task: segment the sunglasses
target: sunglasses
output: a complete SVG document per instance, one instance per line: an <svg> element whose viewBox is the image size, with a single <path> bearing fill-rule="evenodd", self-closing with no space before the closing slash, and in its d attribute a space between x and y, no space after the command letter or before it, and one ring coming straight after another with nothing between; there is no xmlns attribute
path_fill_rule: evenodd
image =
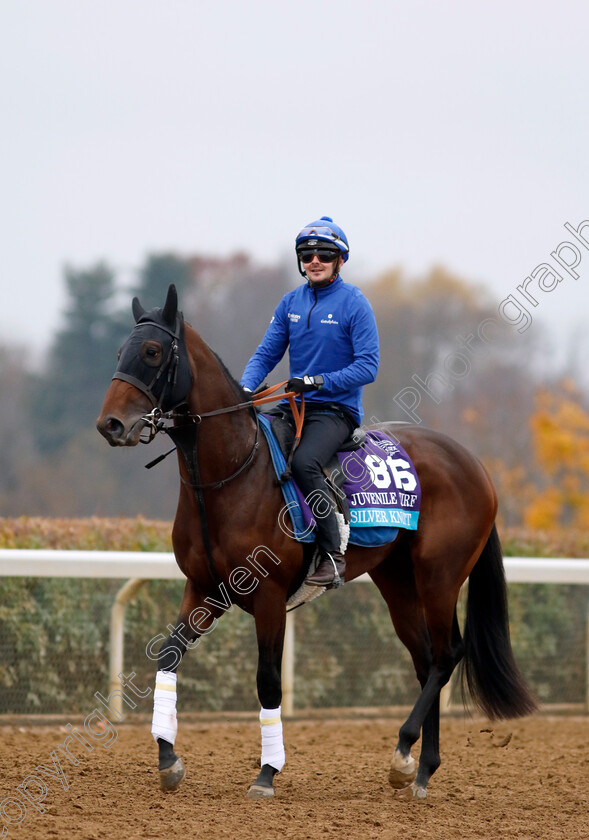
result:
<svg viewBox="0 0 589 840"><path fill-rule="evenodd" d="M299 257L303 263L310 263L316 254L322 263L329 263L335 260L340 256L340 252L327 248L309 248L307 249L301 249L297 252Z"/></svg>

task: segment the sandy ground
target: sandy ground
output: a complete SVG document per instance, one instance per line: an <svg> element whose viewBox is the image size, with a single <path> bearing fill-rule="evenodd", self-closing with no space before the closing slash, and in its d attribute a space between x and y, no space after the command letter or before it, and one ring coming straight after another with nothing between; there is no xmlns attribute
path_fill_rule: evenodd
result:
<svg viewBox="0 0 589 840"><path fill-rule="evenodd" d="M69 747L79 762L77 766L57 751L65 779L61 780L51 755L69 734L62 725L35 727L19 721L0 726L0 813L6 838L96 840L107 838L287 838L389 839L512 838L551 840L589 839L589 717L550 718L540 717L495 725L479 719L444 719L441 732L442 765L430 783L428 799L423 803L402 801L388 785L387 776L400 719L302 719L285 722L286 767L276 780L274 800L254 801L246 799L246 790L257 774L259 758L259 727L255 719L180 722L176 749L187 765L187 777L177 794L164 794L159 791L155 748L147 723L118 724L118 734L107 749L99 744L89 753L80 745ZM40 764L53 771L55 776L44 775L47 790L40 814L29 802L24 818L13 798L23 798L16 789ZM29 781L28 790L33 797L43 794L37 782ZM83 732L81 721L71 724Z"/></svg>

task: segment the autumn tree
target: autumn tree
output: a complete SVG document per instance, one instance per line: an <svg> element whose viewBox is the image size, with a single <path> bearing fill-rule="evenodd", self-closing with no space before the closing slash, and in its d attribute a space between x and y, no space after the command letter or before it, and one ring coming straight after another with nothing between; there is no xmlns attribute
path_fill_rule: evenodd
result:
<svg viewBox="0 0 589 840"><path fill-rule="evenodd" d="M525 513L525 524L533 528L552 529L559 527L574 527L586 530L589 526L589 409L586 399L572 380L563 380L555 389L542 388L537 391L535 411L530 420L536 468L535 473L535 485L530 493L531 497Z"/></svg>
<svg viewBox="0 0 589 840"><path fill-rule="evenodd" d="M283 294L301 280L299 276L294 277L288 267L281 265L273 266L261 265L250 258L247 254L238 253L227 258L196 256L191 261L192 285L182 301L185 316L219 355L235 377L239 379L246 363L257 347ZM287 378L288 369L284 362L271 376L272 383Z"/></svg>
<svg viewBox="0 0 589 840"><path fill-rule="evenodd" d="M160 437L148 448L112 453L94 431L94 423L116 364L116 351L133 326L130 308L131 293L138 293L145 308L162 305L170 282L179 288L180 306L186 318L221 357L237 379L259 342L282 295L302 281L292 264L261 265L244 253L222 258L196 255L183 258L169 253L149 256L123 302L113 269L104 264L65 271L68 299L63 326L54 338L43 372L35 376L28 406L21 410L35 432L27 450L29 459L38 458L34 470L21 470L21 483L12 483L11 503L23 512L73 515L139 513L153 517L171 515L177 494L177 470L172 457L148 474L142 464L152 459L168 442ZM364 389L365 420L374 416L382 420L408 419L393 398L406 385L418 390L422 398L419 411L423 424L451 435L478 455L488 466L499 491L502 514L508 524L520 525L536 479L530 418L540 374L536 361L539 330L521 335L507 326L487 332L488 341L470 339L488 319L497 319L497 303L488 292L438 267L415 280L394 269L372 283L359 283L375 309L381 344L381 363L377 382ZM273 382L288 378L285 361L270 377ZM460 353L468 359L461 370ZM423 389L429 381L431 393Z"/></svg>

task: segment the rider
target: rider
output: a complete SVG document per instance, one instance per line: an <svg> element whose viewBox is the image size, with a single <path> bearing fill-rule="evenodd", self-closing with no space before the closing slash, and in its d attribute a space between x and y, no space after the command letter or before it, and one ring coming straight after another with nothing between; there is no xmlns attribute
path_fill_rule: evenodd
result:
<svg viewBox="0 0 589 840"><path fill-rule="evenodd" d="M371 305L358 288L342 281L339 272L349 255L348 241L342 229L329 217L324 216L303 228L296 238L296 251L299 271L307 282L284 295L277 307L262 341L245 368L241 381L245 390L254 391L281 359L289 346L290 377L285 390L305 394L305 419L301 440L292 460L292 475L307 499L314 492L312 509L322 508L321 515L316 515L316 535L321 560L315 573L307 578L306 583L321 586L338 585L345 575L345 560L340 550L341 541L333 504L326 490L322 468L349 437L362 418L362 387L375 380L379 359L379 347L376 323ZM328 504L316 505L322 495Z"/></svg>

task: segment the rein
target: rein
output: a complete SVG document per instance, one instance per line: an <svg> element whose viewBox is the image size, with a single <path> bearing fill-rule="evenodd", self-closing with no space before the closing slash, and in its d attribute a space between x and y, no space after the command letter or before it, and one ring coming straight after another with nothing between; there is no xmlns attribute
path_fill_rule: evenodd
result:
<svg viewBox="0 0 589 840"><path fill-rule="evenodd" d="M275 393L286 384L286 380L260 392L251 400L236 405L197 414L181 412L176 409L164 412L157 406L147 415L142 418L150 427L148 443L161 431L167 433L177 445L173 449L146 465L147 469L154 466L178 448L182 455L190 477L190 482L180 476L182 482L193 489L200 517L202 537L210 573L213 580L218 580L208 528L204 491L208 489L220 489L245 471L252 463L259 448L259 421L255 410L256 431L254 443L246 459L234 473L224 479L207 483L201 483L197 449L198 428L202 420L241 410L254 408L260 405L287 397L295 420L295 436L282 480L290 479L290 469L294 452L300 441L304 417L304 396L301 394L301 409L295 403L295 392ZM165 421L183 418L191 420L190 424L166 428Z"/></svg>
<svg viewBox="0 0 589 840"><path fill-rule="evenodd" d="M291 466L294 453L300 441L305 413L304 395L301 395L301 408L299 409L295 401L296 393L292 391L279 394L275 393L286 384L287 379L257 393L253 399L235 405L197 414L179 412L176 408L164 413L157 405L153 410L142 418L149 427L149 436L145 443L151 442L158 432L165 432L173 439L179 436L180 428L165 428L164 421L180 418L184 418L194 421L189 428L194 427L196 436L198 425L205 419L258 406L285 398L287 398L295 421L295 436L281 480L286 481L291 477ZM253 446L245 460L237 470L226 478L212 482L200 483L197 459L191 458L196 468L188 470L198 474L198 479L188 482L181 477L181 482L199 490L221 488L244 472L251 464L259 447L259 422L255 413L256 432ZM176 449L175 447L148 464L145 468L150 469L159 463ZM186 449L181 446L181 450L188 464Z"/></svg>
<svg viewBox="0 0 589 840"><path fill-rule="evenodd" d="M300 411L295 402L295 392L275 393L287 383L285 381L257 393L245 402L197 414L190 414L186 401L192 382L192 378L185 339L183 314L178 311L176 286L170 285L164 309L146 312L137 298L133 299L132 309L136 324L131 334L119 352L119 361L112 380L119 379L138 389L151 402L152 410L139 419L143 421L140 437L141 443L150 443L159 432L168 433L176 447L145 466L151 468L177 449L190 479L180 476L182 483L192 488L199 515L204 548L212 580L218 580L207 521L204 491L220 489L245 472L251 465L260 446L260 423L255 408L268 402L287 398L296 424L296 435L288 461L288 472L294 451L300 440L304 416L304 398L302 394ZM256 427L253 445L243 462L231 475L216 481L202 483L198 447L198 431L202 420L245 409L253 411ZM165 341L157 341L155 348L150 347L150 339L154 339L154 329L166 335ZM164 357L160 362L158 356L158 346Z"/></svg>

